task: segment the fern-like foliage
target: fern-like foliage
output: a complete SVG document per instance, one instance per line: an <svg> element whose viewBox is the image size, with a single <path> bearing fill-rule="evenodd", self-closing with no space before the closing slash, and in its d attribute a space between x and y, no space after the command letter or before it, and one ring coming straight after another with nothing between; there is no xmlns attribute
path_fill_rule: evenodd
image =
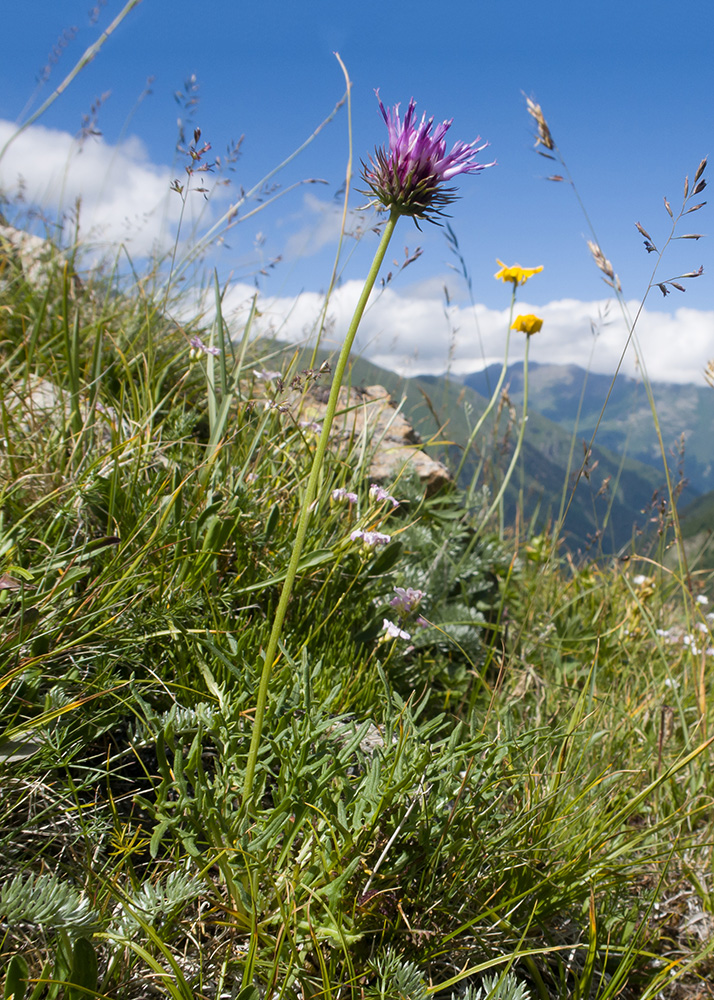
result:
<svg viewBox="0 0 714 1000"><path fill-rule="evenodd" d="M380 1000L428 1000L429 995L427 985L416 964L404 960L392 949L387 949L370 964L376 975L376 980L366 989L366 996Z"/></svg>
<svg viewBox="0 0 714 1000"><path fill-rule="evenodd" d="M205 883L193 875L175 870L164 879L159 880L154 884L148 881L142 884L132 897L120 905L115 928L122 936L132 936L141 926L140 921L165 927L173 922L187 903L197 900L206 889Z"/></svg>
<svg viewBox="0 0 714 1000"><path fill-rule="evenodd" d="M99 925L99 918L87 897L67 880L52 873L45 873L34 879L20 873L0 889L0 920L11 927L21 923L36 925L44 929L63 930L74 936L89 934Z"/></svg>
<svg viewBox="0 0 714 1000"><path fill-rule="evenodd" d="M452 994L452 1000L530 1000L531 994L527 992L526 985L523 981L519 981L512 972L508 971L505 976L493 975L484 977L481 985L477 988L469 986L461 998Z"/></svg>

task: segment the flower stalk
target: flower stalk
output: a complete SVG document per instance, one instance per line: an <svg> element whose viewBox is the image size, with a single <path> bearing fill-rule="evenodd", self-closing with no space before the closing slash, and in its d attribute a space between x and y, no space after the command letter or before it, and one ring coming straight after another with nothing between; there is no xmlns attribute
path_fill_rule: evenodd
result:
<svg viewBox="0 0 714 1000"><path fill-rule="evenodd" d="M376 252L338 358L320 436L314 456L303 499L293 549L264 657L256 704L251 743L249 750L243 792L243 805L246 806L252 796L255 772L260 744L270 679L277 653L278 645L306 536L308 520L317 491L317 487L337 406L341 385L358 328L401 212L393 208L386 223Z"/></svg>
<svg viewBox="0 0 714 1000"><path fill-rule="evenodd" d="M480 165L475 158L485 144L456 142L450 152L446 152L445 135L453 122L445 121L433 128L433 118L416 121L413 98L402 121L398 105L388 112L378 98L380 110L387 126L389 141L387 147L378 149L363 170L364 179L376 202L389 212L381 238L338 358L322 428L304 494L292 553L263 661L243 790L243 804L246 808L254 792L254 779L267 701L270 678L278 650L278 645L306 536L308 520L317 494L317 487L339 398L339 393L354 339L398 220L401 215L433 222L455 198L455 190L443 185L459 174L479 172L491 164ZM366 545L384 544L388 537L376 532L367 533L354 531ZM377 488L372 498L376 501L390 500L393 506L399 502Z"/></svg>

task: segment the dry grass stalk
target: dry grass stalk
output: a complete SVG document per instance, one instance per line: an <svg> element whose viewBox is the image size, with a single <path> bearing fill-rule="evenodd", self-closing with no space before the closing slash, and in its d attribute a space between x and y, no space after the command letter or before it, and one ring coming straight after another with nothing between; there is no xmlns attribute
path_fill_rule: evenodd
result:
<svg viewBox="0 0 714 1000"><path fill-rule="evenodd" d="M535 121L537 126L537 133L535 146L543 145L549 150L555 149L555 144L548 125L544 117L541 106L531 99L526 96L527 108L528 112ZM541 155L547 155L542 152Z"/></svg>

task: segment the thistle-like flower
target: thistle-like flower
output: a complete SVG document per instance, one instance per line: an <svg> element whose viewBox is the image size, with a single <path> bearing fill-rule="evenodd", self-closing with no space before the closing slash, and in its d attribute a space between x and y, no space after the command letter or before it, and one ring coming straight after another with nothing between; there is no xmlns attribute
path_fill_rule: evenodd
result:
<svg viewBox="0 0 714 1000"><path fill-rule="evenodd" d="M415 100L411 99L403 121L399 117L399 103L391 110L386 110L376 90L379 107L388 129L389 141L388 148L378 148L367 164L363 164L363 176L371 194L386 208L411 217L436 222L435 216L443 215L442 209L456 199L456 188L442 186L459 174L478 172L495 163L481 164L474 158L488 143L479 144L480 137L470 144L457 140L450 153L446 152L445 135L454 120L444 121L436 126L432 134L433 117L427 121L425 114L417 124Z"/></svg>

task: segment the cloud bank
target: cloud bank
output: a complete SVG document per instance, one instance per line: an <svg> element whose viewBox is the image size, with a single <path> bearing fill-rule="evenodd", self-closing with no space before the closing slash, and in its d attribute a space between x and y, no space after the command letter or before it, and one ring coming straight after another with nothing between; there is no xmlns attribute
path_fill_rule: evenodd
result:
<svg viewBox="0 0 714 1000"><path fill-rule="evenodd" d="M132 136L114 147L99 137L90 137L81 143L67 132L36 125L21 133L10 145L0 163L0 190L11 200L19 190L26 205L39 207L52 224L71 211L80 198L80 230L83 239L98 247L109 247L124 242L135 256L148 256L158 247L165 248L172 237L180 214L180 199L169 190L173 176L168 167L152 164L140 139ZM0 149L16 131L16 125L0 119Z"/></svg>
<svg viewBox="0 0 714 1000"><path fill-rule="evenodd" d="M519 301L516 313L535 313L544 319L543 330L531 339L530 360L541 363L574 364L602 373L613 374L625 349L622 371L631 376L641 375L643 367L651 381L703 384L703 370L714 353L714 312L681 307L671 314L645 308L638 319L634 338L628 344L627 327L616 303L604 300L587 302L564 298L538 307ZM442 298L388 288L374 296L365 314L356 343L356 351L374 363L404 375L439 374L448 369L463 375L503 360L510 312L477 305L475 309L454 305L445 308ZM261 330L292 342L312 342L325 299L309 291L296 299L265 296L259 302ZM331 349L341 344L361 288L361 282L348 282L334 293L327 310L327 327L322 343ZM233 310L237 330L245 304L255 292L247 286L234 286L226 297L226 312ZM526 341L522 333L511 333L509 360L522 360ZM638 303L627 303L631 317L636 315Z"/></svg>
<svg viewBox="0 0 714 1000"><path fill-rule="evenodd" d="M54 220L81 198L80 222L83 239L101 250L123 242L137 259L171 246L181 209L180 198L169 190L174 175L168 167L152 164L141 141L134 136L113 147L100 137L80 143L69 133L33 125L17 137L0 162L0 189L11 196L21 177L25 204L39 206ZM561 299L539 307L519 300L517 313L535 313L544 319L543 330L532 339L531 360L544 363L573 363L603 373L613 374L627 345L622 368L627 375L638 376L638 355L651 381L703 384L702 370L714 355L714 311L681 307L670 313L651 308L641 311L633 340L628 344L627 326L615 302ZM355 350L376 364L406 375L472 372L504 359L509 312L481 306L445 305L440 289L454 275L433 275L411 289L391 286L374 295L361 325ZM312 341L325 303L319 292L306 291L297 298L262 296L259 304L261 329L293 343ZM308 194L298 218L286 218L300 227L285 235L287 250L300 256L311 255L338 238L341 207ZM335 291L328 305L323 345L334 348L343 341L362 283L349 280ZM234 284L225 297L225 311L235 310L234 327L239 332L241 311L256 291L251 285ZM210 226L212 207L199 196L188 200L188 212L203 212L201 232ZM509 360L516 361L523 357L524 335L513 332ZM15 124L0 120L0 150L16 129ZM182 232L188 236L196 220L184 220ZM638 303L627 303L631 317L637 314Z"/></svg>

